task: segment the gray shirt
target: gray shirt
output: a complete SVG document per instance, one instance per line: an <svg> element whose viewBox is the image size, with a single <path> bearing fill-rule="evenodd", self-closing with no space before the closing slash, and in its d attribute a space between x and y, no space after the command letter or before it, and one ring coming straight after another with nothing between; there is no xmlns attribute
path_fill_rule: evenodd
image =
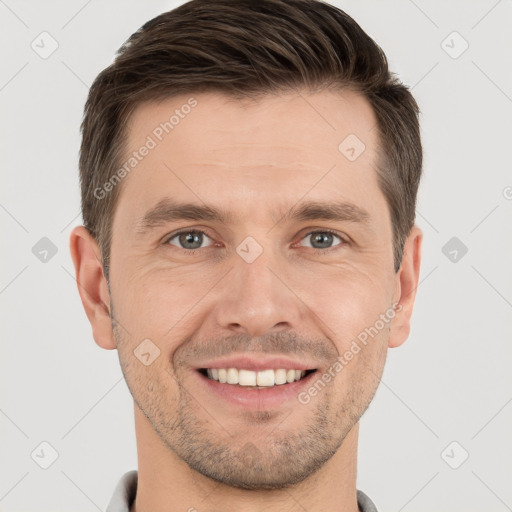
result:
<svg viewBox="0 0 512 512"><path fill-rule="evenodd" d="M124 474L116 486L114 493L108 506L105 512L129 512L135 498L137 487L137 482L138 474L137 469ZM360 512L378 512L373 502L362 491L358 490L357 495L358 506Z"/></svg>

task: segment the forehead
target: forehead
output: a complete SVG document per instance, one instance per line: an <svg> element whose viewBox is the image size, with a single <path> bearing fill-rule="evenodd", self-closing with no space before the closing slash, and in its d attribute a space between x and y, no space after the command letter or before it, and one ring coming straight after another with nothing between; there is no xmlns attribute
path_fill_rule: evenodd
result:
<svg viewBox="0 0 512 512"><path fill-rule="evenodd" d="M257 100L237 100L218 93L204 93L178 96L161 101L141 104L133 113L128 124L126 162L130 156L134 164L123 180L117 211L121 210L134 218L166 197L200 203L219 204L226 210L231 206L242 217L248 219L272 214L272 202L280 212L290 202L295 203L307 195L308 199L318 201L329 198L363 201L366 194L369 209L376 205L367 198L381 195L376 182L377 140L376 119L372 108L366 99L354 92L346 90L341 92L324 92L312 94L301 92L265 96ZM384 197L373 197L374 201L382 201Z"/></svg>

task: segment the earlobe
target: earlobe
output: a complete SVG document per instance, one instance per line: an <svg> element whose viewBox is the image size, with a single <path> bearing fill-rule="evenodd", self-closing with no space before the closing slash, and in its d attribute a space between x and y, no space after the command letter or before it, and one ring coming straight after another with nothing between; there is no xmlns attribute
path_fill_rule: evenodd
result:
<svg viewBox="0 0 512 512"><path fill-rule="evenodd" d="M404 343L409 335L410 329L410 323L419 279L421 259L421 248L423 236L422 231L415 225L405 243L401 267L396 277L397 281L395 300L397 304L396 315L391 324L391 330L388 345L390 348L397 347Z"/></svg>
<svg viewBox="0 0 512 512"><path fill-rule="evenodd" d="M107 283L104 275L100 251L96 241L84 226L76 226L70 236L70 250L75 269L75 275L79 293L83 306L92 328L94 339L99 346L105 349L116 349L110 317L110 300Z"/></svg>

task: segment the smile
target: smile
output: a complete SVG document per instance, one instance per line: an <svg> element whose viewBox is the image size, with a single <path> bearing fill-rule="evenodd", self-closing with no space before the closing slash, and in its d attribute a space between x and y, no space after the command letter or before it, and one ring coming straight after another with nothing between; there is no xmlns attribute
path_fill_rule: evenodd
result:
<svg viewBox="0 0 512 512"><path fill-rule="evenodd" d="M268 369L257 371L233 368L207 368L199 370L202 374L212 380L218 381L219 383L252 388L264 388L289 384L298 381L302 379L316 370L282 369Z"/></svg>

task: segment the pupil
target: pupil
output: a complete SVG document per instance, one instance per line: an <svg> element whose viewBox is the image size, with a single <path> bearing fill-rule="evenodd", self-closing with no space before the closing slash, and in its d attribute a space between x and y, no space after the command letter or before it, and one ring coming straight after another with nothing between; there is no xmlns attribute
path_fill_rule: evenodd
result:
<svg viewBox="0 0 512 512"><path fill-rule="evenodd" d="M313 236L313 239L314 243L319 243L321 246L321 248L329 247L331 241L332 235L328 233L318 233Z"/></svg>

